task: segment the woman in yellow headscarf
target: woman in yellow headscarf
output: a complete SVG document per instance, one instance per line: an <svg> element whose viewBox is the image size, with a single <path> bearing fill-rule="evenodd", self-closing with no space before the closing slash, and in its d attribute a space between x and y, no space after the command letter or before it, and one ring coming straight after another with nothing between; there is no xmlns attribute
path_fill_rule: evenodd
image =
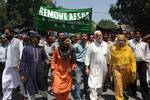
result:
<svg viewBox="0 0 150 100"><path fill-rule="evenodd" d="M117 40L117 41L116 45L112 48L111 53L111 57L110 64L112 69L114 80L115 96L116 100L124 100L123 92L126 87L128 83L133 82L134 82L134 81L136 77L136 63L134 55L132 52L132 50L127 44L127 40L125 36L123 35L118 35Z"/></svg>

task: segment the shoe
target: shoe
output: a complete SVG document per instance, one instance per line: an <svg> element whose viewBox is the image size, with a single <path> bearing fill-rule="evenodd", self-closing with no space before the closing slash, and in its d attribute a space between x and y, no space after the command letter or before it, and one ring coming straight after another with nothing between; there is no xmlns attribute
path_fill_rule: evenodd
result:
<svg viewBox="0 0 150 100"><path fill-rule="evenodd" d="M127 100L129 99L129 95L127 93L123 93L124 99Z"/></svg>
<svg viewBox="0 0 150 100"><path fill-rule="evenodd" d="M149 97L150 99L150 96L148 95L146 96L142 96L143 100L149 100L150 100Z"/></svg>
<svg viewBox="0 0 150 100"><path fill-rule="evenodd" d="M130 94L130 95L132 98L136 98L137 96L137 94L135 92L134 94Z"/></svg>
<svg viewBox="0 0 150 100"><path fill-rule="evenodd" d="M150 81L149 79L148 84L150 87Z"/></svg>
<svg viewBox="0 0 150 100"><path fill-rule="evenodd" d="M48 100L48 99L43 97L42 100Z"/></svg>

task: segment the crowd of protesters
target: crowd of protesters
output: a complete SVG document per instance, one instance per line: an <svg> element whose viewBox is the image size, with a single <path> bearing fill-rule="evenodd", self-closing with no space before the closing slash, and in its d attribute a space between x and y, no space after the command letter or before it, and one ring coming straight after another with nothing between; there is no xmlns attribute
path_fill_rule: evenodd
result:
<svg viewBox="0 0 150 100"><path fill-rule="evenodd" d="M2 100L12 100L14 90L18 90L22 96L21 96L20 100L35 100L35 95L38 94L42 95L42 100L48 100L47 94L50 86L53 91L49 91L56 97L56 100L69 100L69 94L72 90L74 94L73 96L74 100L98 100L109 85L113 86L116 100L127 100L129 96L135 97L136 99L137 93L137 79L139 79L140 83L141 92L143 100L150 100L150 93L149 89L150 81L150 35L145 36L147 37L142 38L142 34L139 29L134 32L130 32L124 31L118 34L105 33L98 30L92 34L88 34L84 33L80 34L65 35L64 32L57 33L57 35L53 32L49 32L44 36L40 35L38 32L31 30L27 33L26 31L22 31L20 35L15 35L15 30L11 27L4 27L4 34L1 35L0 44L0 95L3 96ZM81 92L81 84L85 85L83 86L83 92ZM50 79L50 84L48 83L48 79ZM71 88L74 84L74 89Z"/></svg>

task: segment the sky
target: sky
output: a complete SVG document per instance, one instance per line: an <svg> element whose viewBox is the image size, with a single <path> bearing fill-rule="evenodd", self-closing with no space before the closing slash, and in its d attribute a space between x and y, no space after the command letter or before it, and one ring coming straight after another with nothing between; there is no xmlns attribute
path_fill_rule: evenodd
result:
<svg viewBox="0 0 150 100"><path fill-rule="evenodd" d="M60 6L64 8L76 9L81 8L91 8L93 9L93 13L91 14L93 14L92 19L97 23L101 20L103 19L112 20L111 16L109 14L109 9L111 4L115 4L117 0L53 0L56 2L56 6Z"/></svg>

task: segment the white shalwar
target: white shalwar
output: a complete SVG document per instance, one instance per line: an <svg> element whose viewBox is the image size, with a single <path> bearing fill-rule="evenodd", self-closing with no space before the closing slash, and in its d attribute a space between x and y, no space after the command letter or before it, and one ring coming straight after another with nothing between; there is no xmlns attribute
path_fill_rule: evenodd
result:
<svg viewBox="0 0 150 100"><path fill-rule="evenodd" d="M106 75L108 70L107 68L108 52L108 47L107 43L103 41L100 43L99 43L95 41L96 42L91 43L88 48L86 54L85 60L85 64L86 66L90 66L90 71L88 80L88 84L90 88L90 96L91 100L97 100L98 96L97 93L97 89L100 89L98 88L102 89L105 78Z"/></svg>
<svg viewBox="0 0 150 100"><path fill-rule="evenodd" d="M150 63L148 63L147 76L147 80L149 87L150 85Z"/></svg>
<svg viewBox="0 0 150 100"><path fill-rule="evenodd" d="M10 43L7 48L7 55L6 62L2 77L2 81L3 95L3 100L7 100L12 99L12 92L14 88L18 87L21 83L20 76L17 70L17 65L15 66L12 65L12 59L14 60L15 57L13 57L11 51L12 53L12 48L13 48L11 43ZM19 59L19 56L18 57Z"/></svg>

